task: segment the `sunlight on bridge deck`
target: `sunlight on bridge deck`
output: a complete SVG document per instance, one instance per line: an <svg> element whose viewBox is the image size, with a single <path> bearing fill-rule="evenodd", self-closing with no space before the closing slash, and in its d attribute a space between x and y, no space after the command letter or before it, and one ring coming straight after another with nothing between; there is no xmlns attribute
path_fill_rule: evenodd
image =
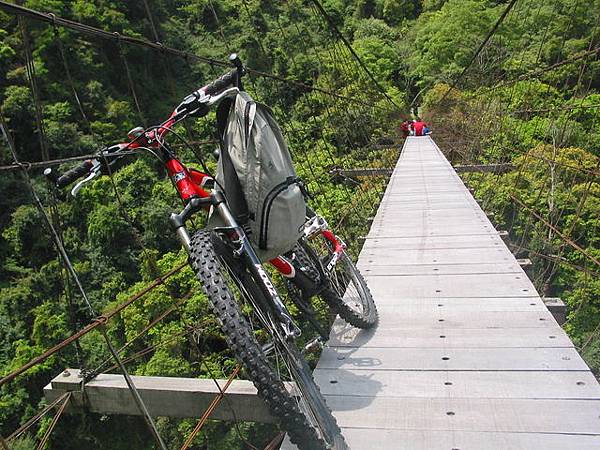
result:
<svg viewBox="0 0 600 450"><path fill-rule="evenodd" d="M337 321L314 374L352 449L461 450L588 450L600 448L600 387L567 336L544 306L534 287L483 212L430 137L412 137L407 140L359 258L359 266L372 291L380 313L380 324L374 331L358 331ZM286 442L281 449L295 448Z"/></svg>

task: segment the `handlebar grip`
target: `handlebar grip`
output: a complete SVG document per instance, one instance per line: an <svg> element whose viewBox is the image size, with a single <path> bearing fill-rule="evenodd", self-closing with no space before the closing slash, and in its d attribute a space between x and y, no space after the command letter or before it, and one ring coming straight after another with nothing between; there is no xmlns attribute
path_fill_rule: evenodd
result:
<svg viewBox="0 0 600 450"><path fill-rule="evenodd" d="M238 73L238 69L233 69L219 78L210 83L203 89L206 95L213 95L218 93L226 88L231 85L237 82Z"/></svg>
<svg viewBox="0 0 600 450"><path fill-rule="evenodd" d="M93 166L92 160L86 160L78 166L71 169L66 172L61 176L57 178L56 183L56 187L61 188L67 186L67 185L89 173Z"/></svg>

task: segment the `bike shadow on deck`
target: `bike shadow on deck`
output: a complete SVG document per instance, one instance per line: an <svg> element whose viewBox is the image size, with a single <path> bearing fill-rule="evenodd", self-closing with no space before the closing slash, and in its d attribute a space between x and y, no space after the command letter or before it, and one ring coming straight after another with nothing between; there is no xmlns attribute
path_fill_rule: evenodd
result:
<svg viewBox="0 0 600 450"><path fill-rule="evenodd" d="M352 355L374 335L376 328L365 330L358 329L345 323L338 319L332 328L330 335L329 344L324 349L316 369L313 373L315 379L325 397L335 396L337 400L332 412L340 411L359 410L370 405L381 391L383 387L382 383L373 379L373 370L383 363L378 358L362 357L356 357ZM346 403L338 400L341 397L352 397L352 402L348 402L348 408L345 407ZM343 346L336 346L338 342L343 342ZM355 340L361 344L353 346ZM360 385L359 391L355 388Z"/></svg>

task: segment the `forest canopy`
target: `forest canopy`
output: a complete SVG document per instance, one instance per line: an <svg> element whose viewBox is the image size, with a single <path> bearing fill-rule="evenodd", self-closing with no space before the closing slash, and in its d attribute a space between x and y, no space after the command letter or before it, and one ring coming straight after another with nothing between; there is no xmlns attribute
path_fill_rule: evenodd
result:
<svg viewBox="0 0 600 450"><path fill-rule="evenodd" d="M220 75L226 68L205 60L223 61L235 50L252 71L246 83L248 91L273 109L284 130L300 176L306 180L320 212L359 250L358 238L366 232L385 182L383 177L351 179L333 175L335 168L390 167L395 163L399 121L419 113L431 124L435 140L454 164L503 163L515 169L501 174L468 174L463 176L498 229L508 230L515 255L533 260L532 277L540 294L564 299L570 312L565 328L596 375L600 377L600 267L593 262L600 260L600 62L598 58L600 1L518 0L500 24L498 20L512 2L496 0L261 0L152 0L121 2L104 0L26 0L23 6L118 34L110 40L0 10L0 107L21 162L36 162L87 155L107 145L125 140L127 131L138 125L150 126L165 118L186 94ZM187 259L168 224L169 213L182 209L167 177L156 161L145 157L128 160L119 170L86 186L75 199L55 193L36 167L29 171L35 191L60 235L96 313L109 311ZM4 376L93 320L89 308L76 292L21 170L5 170L0 177L0 360ZM116 317L106 326L109 337L119 346L136 339L123 353L132 374L197 377L224 377L236 366L190 270L186 267ZM106 344L99 333L91 333L0 389L0 434L7 436L44 407L42 388L66 367L108 368ZM141 419L73 415L51 435L50 448L151 449L152 441ZM213 422L196 439L197 448L239 449L239 435L264 446L272 430L266 427ZM211 116L178 127L178 133L197 144L194 151L179 142L182 157L196 165L201 157L213 171L217 136ZM161 419L159 429L171 442L180 444L194 426L194 420ZM190 53L195 59L125 43L120 34ZM18 448L31 448L49 425L47 418L36 431L20 440ZM141 338L136 338L149 323L176 303L179 308ZM15 163L4 138L0 142L1 165Z"/></svg>

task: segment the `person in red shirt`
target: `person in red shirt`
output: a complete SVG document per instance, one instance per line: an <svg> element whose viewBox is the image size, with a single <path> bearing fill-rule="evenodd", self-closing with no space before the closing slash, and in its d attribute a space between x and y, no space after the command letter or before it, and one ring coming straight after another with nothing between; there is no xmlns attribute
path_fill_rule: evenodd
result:
<svg viewBox="0 0 600 450"><path fill-rule="evenodd" d="M416 117L418 118L413 122L414 135L417 136L424 136L424 130L427 126L425 122L422 121L420 117Z"/></svg>
<svg viewBox="0 0 600 450"><path fill-rule="evenodd" d="M404 138L408 137L410 134L412 122L408 120L404 120L402 123L400 128L402 132Z"/></svg>

